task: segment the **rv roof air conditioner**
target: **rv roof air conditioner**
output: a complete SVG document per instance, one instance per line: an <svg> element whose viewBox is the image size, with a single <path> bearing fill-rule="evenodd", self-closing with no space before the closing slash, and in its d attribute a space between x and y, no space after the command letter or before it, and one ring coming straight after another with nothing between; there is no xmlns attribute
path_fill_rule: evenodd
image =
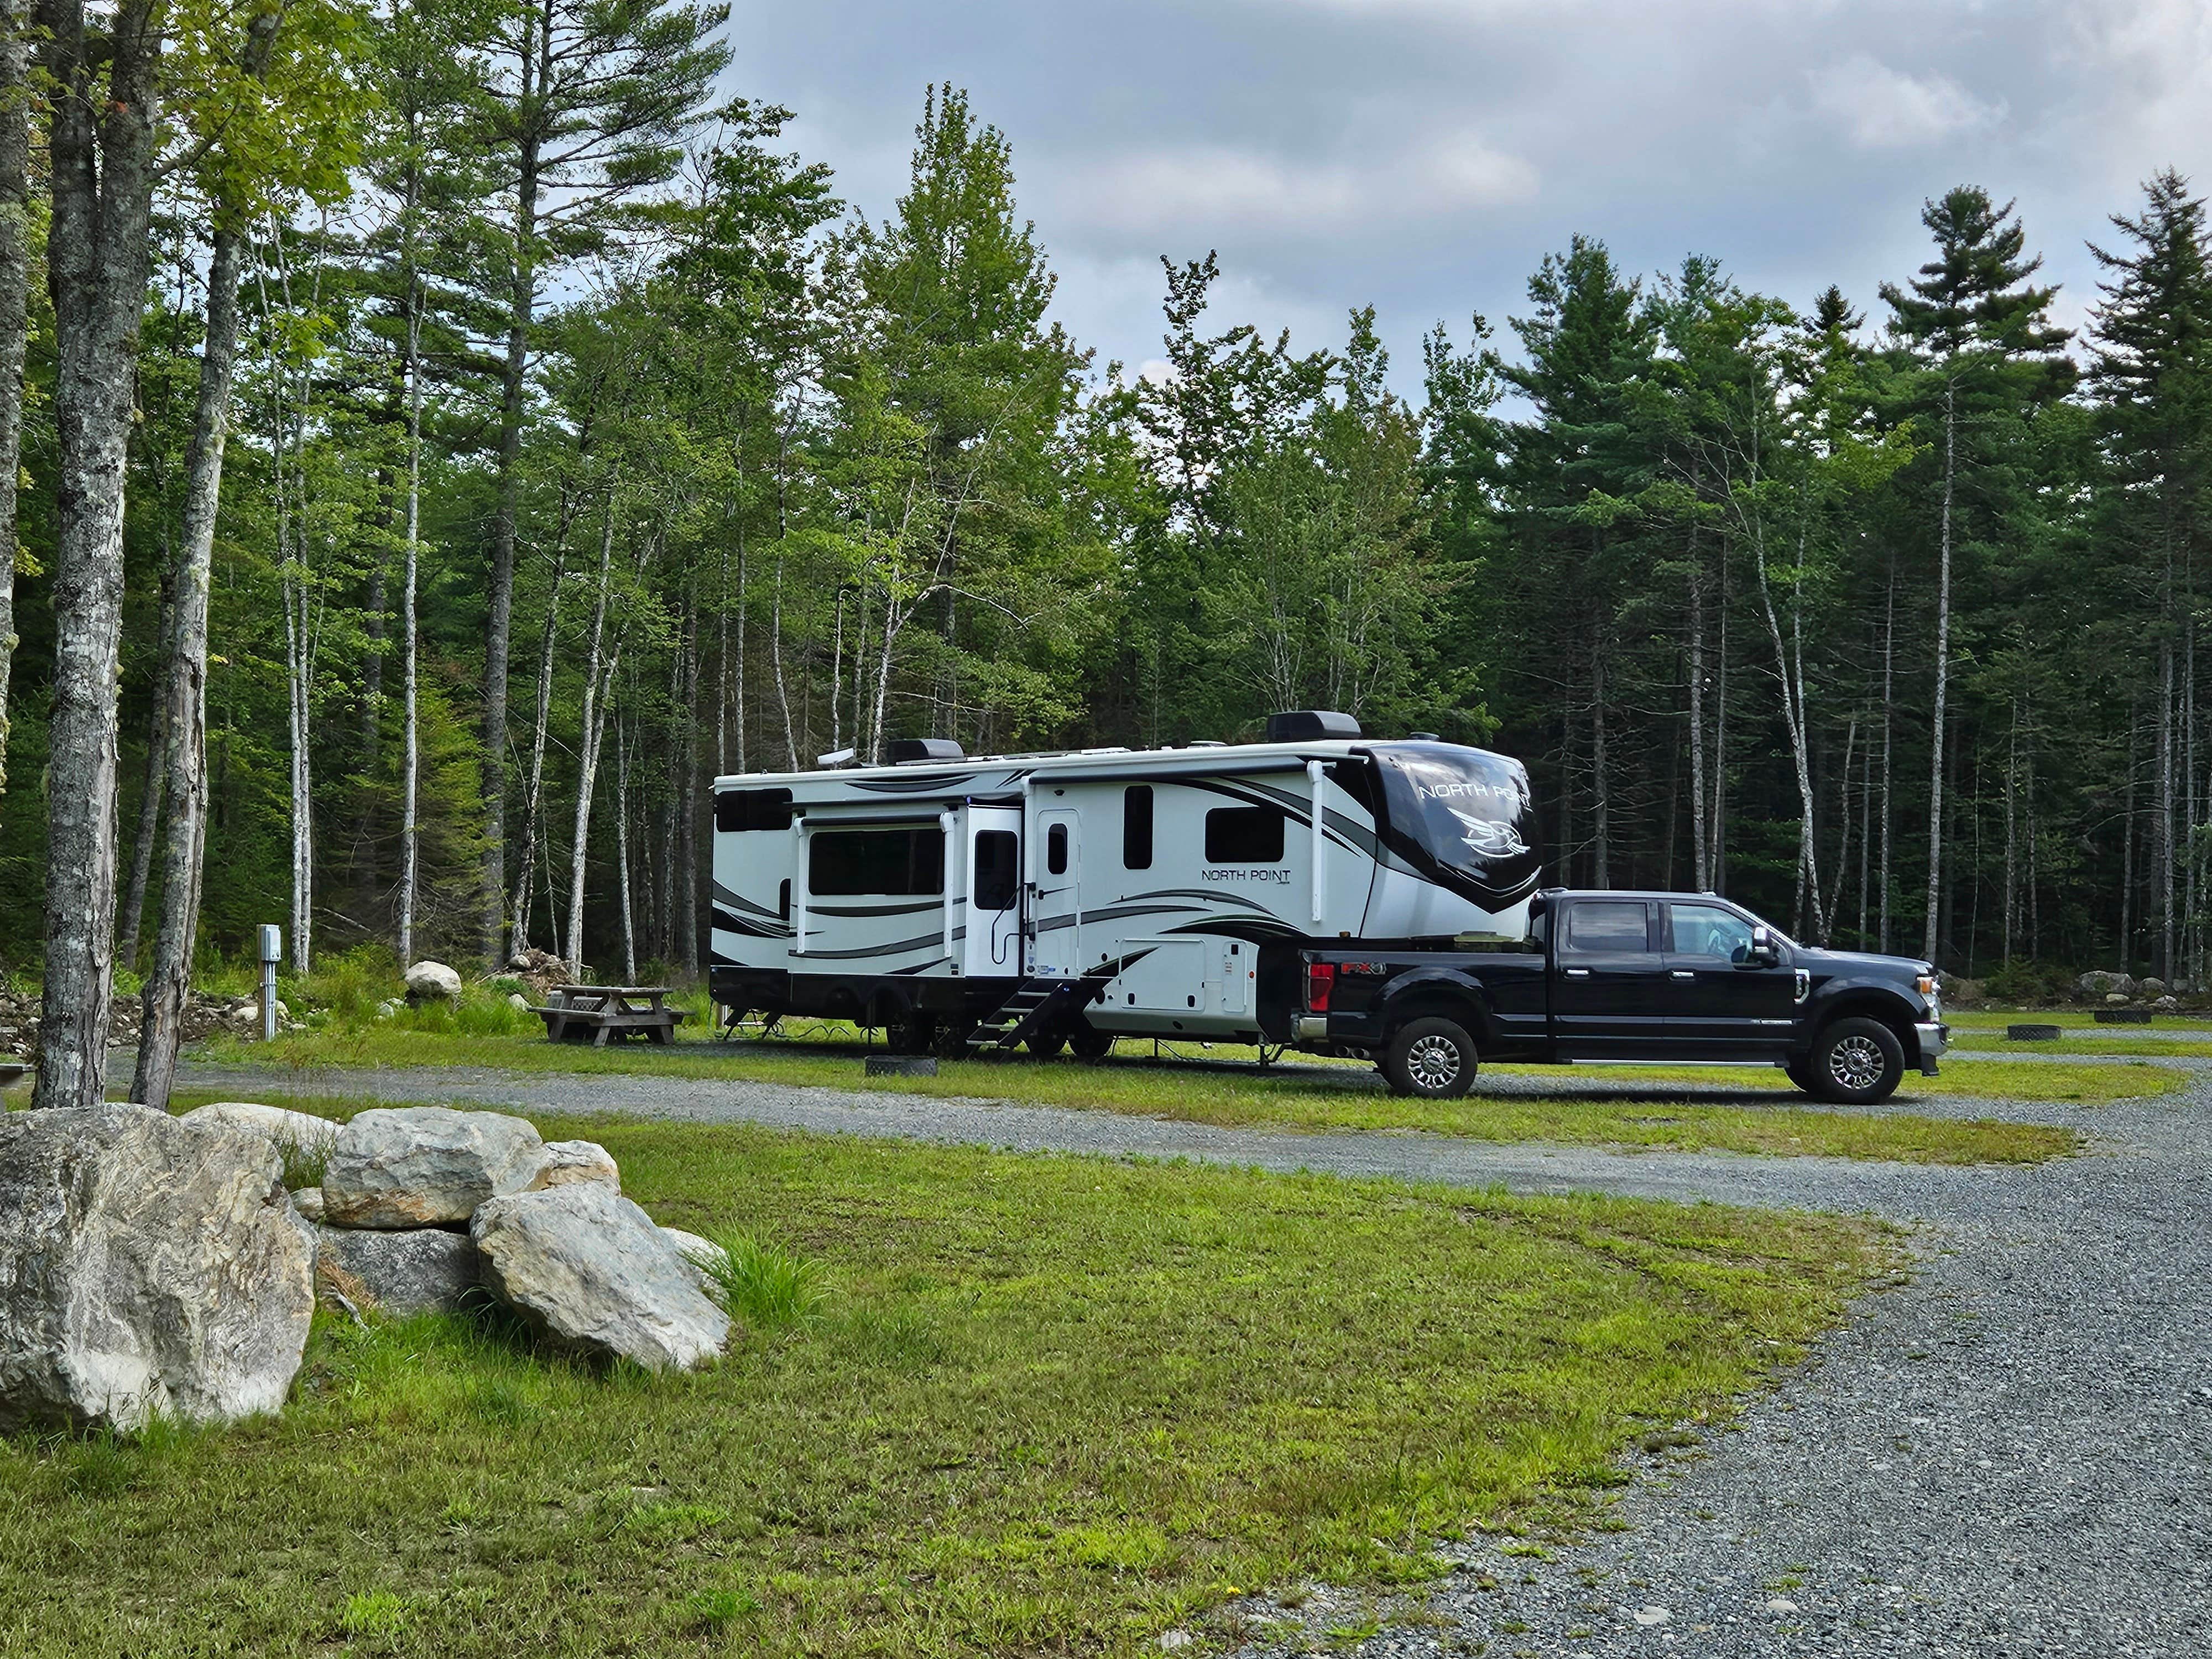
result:
<svg viewBox="0 0 2212 1659"><path fill-rule="evenodd" d="M1358 738L1363 734L1357 719L1340 712L1308 710L1275 713L1267 718L1266 740L1271 743L1292 743L1328 739Z"/></svg>
<svg viewBox="0 0 2212 1659"><path fill-rule="evenodd" d="M965 757L963 750L958 742L949 738L895 738L889 744L888 755L890 764L899 765L963 761Z"/></svg>
<svg viewBox="0 0 2212 1659"><path fill-rule="evenodd" d="M856 750L848 746L818 757L817 763L817 768L826 769L836 769L850 765L856 757Z"/></svg>

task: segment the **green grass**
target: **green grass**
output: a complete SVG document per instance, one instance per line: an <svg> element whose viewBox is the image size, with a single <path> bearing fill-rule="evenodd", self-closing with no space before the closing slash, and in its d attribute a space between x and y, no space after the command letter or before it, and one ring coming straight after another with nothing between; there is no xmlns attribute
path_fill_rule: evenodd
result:
<svg viewBox="0 0 2212 1659"><path fill-rule="evenodd" d="M216 1052L222 1060L289 1066L310 1080L325 1067L434 1066L713 1078L744 1077L799 1085L1002 1099L1234 1126L1303 1130L1420 1130L1487 1140L1821 1155L1958 1164L2039 1161L2077 1150L2078 1136L2059 1127L1919 1115L1890 1107L1874 1112L1821 1109L1766 1069L1488 1067L1485 1075L1540 1076L1553 1086L1540 1096L1482 1090L1457 1103L1418 1102L1390 1096L1366 1065L1344 1063L1264 1071L1247 1064L1154 1064L1131 1055L1100 1064L1030 1060L944 1061L936 1078L864 1079L854 1057L791 1047L687 1042L665 1048L605 1048L422 1031L373 1030L295 1036L271 1045L228 1043ZM2186 1079L2154 1066L1968 1066L1929 1079L1910 1075L1902 1099L1966 1097L2095 1103L2164 1092ZM1217 1056L1251 1053L1217 1046Z"/></svg>
<svg viewBox="0 0 2212 1659"><path fill-rule="evenodd" d="M2198 1039L2131 1034L2124 1037L2090 1039L2062 1036L2059 1039L2025 1042L2008 1040L2000 1034L1973 1032L1962 1035L1954 1046L1959 1052L2029 1052L2070 1057L2107 1056L2115 1059L2212 1058L2212 1042Z"/></svg>
<svg viewBox="0 0 2212 1659"><path fill-rule="evenodd" d="M664 1222L702 1232L726 1227L817 1264L824 1298L812 1319L742 1333L720 1366L690 1376L600 1370L527 1352L501 1330L455 1319L318 1322L295 1398L280 1417L214 1433L161 1429L137 1444L94 1437L0 1442L0 1650L42 1659L97 1653L424 1655L1139 1653L1181 1625L1225 1632L1220 1606L1243 1589L1319 1580L1373 1587L1425 1576L1431 1540L1471 1526L1522 1528L1573 1520L1621 1480L1617 1458L1639 1436L1726 1416L1735 1393L1800 1353L1893 1259L1889 1234L1863 1220L1589 1198L1530 1198L1191 1166L1000 1154L732 1127L546 1119L545 1133L600 1139L621 1161L626 1188Z"/></svg>

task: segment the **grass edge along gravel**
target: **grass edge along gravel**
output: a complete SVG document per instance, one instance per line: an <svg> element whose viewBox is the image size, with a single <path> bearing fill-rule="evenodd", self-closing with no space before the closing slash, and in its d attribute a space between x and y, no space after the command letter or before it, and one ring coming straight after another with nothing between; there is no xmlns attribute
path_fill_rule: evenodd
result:
<svg viewBox="0 0 2212 1659"><path fill-rule="evenodd" d="M1048 1650L1138 1654L1170 1627L1232 1641L1224 1608L1243 1589L1313 1581L1379 1587L1432 1575L1437 1538L1599 1519L1628 1445L1655 1432L1709 1431L1747 1388L1790 1363L1898 1260L1895 1231L1870 1220L1596 1197L1541 1197L1064 1155L1017 1155L754 1128L546 1116L545 1132L600 1139L657 1219L699 1232L733 1230L819 1266L821 1297L803 1318L744 1332L722 1364L694 1376L592 1370L464 1320L319 1322L295 1396L281 1416L222 1431L161 1431L141 1445L88 1437L0 1440L0 1631L20 1654L350 1650L465 1658L521 1651L965 1656Z"/></svg>
<svg viewBox="0 0 2212 1659"><path fill-rule="evenodd" d="M662 1048L594 1048L523 1038L386 1028L294 1035L271 1045L225 1042L210 1048L218 1062L290 1068L306 1085L335 1071L375 1067L483 1066L514 1072L744 1079L772 1085L995 1100L1244 1127L1308 1132L1415 1130L1487 1141L1840 1157L1940 1164L2037 1163L2079 1151L2081 1137L2065 1127L1912 1112L1915 1093L2096 1103L2179 1088L2187 1078L2157 1067L2096 1065L1956 1068L1936 1080L1910 1077L1900 1099L1874 1111L1824 1109L1763 1069L1491 1067L1516 1083L1533 1075L1558 1085L1540 1093L1483 1088L1457 1102L1417 1101L1390 1096L1364 1065L1295 1066L1264 1071L1254 1065L1022 1059L944 1061L934 1078L865 1078L855 1050L692 1041Z"/></svg>

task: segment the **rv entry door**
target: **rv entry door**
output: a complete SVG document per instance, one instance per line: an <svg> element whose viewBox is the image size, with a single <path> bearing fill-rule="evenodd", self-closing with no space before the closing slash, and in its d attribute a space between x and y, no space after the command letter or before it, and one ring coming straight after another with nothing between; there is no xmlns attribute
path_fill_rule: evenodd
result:
<svg viewBox="0 0 2212 1659"><path fill-rule="evenodd" d="M995 976L1015 978L1022 971L1020 831L1023 814L1018 807L970 806L967 811L968 840L965 915L958 958L963 977Z"/></svg>
<svg viewBox="0 0 2212 1659"><path fill-rule="evenodd" d="M1037 814L1036 841L1030 850L1030 879L1031 975L1042 977L1075 978L1083 973L1079 879L1080 813L1070 808L1053 808Z"/></svg>

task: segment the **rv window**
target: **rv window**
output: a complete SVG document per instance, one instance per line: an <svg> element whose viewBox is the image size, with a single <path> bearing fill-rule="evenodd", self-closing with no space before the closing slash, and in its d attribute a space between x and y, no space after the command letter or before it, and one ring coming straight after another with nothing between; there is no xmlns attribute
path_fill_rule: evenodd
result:
<svg viewBox="0 0 2212 1659"><path fill-rule="evenodd" d="M1205 859L1211 864L1268 864L1282 862L1285 847L1285 816L1279 808L1256 807L1216 808L1206 813L1205 829Z"/></svg>
<svg viewBox="0 0 2212 1659"><path fill-rule="evenodd" d="M809 854L809 891L815 896L902 896L940 894L943 890L943 830L933 822L915 827L843 831L819 830L811 837Z"/></svg>
<svg viewBox="0 0 2212 1659"><path fill-rule="evenodd" d="M1123 861L1125 868L1131 870L1150 869L1153 858L1153 789L1146 784L1125 787L1123 825Z"/></svg>
<svg viewBox="0 0 2212 1659"><path fill-rule="evenodd" d="M714 807L715 827L718 831L789 830L793 815L792 793L787 788L722 791L716 795Z"/></svg>
<svg viewBox="0 0 2212 1659"><path fill-rule="evenodd" d="M791 881L787 878L781 882L779 889L778 907L778 915L781 920L789 921L791 913Z"/></svg>
<svg viewBox="0 0 2212 1659"><path fill-rule="evenodd" d="M1062 875L1066 872L1068 863L1068 836L1066 824L1055 823L1049 827L1048 834L1048 871L1052 875Z"/></svg>
<svg viewBox="0 0 2212 1659"><path fill-rule="evenodd" d="M973 902L981 911L999 912L1012 908L1017 895L1018 877L1018 842L1014 831L986 830L976 834L974 850Z"/></svg>

